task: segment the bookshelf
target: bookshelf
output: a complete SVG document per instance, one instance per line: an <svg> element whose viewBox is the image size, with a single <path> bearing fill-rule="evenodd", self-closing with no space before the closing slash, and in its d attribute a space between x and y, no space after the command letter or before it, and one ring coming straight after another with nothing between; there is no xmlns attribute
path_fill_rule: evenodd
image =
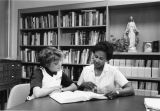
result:
<svg viewBox="0 0 160 111"><path fill-rule="evenodd" d="M107 23L106 22L107 11L106 2L90 2L86 3L74 4L68 5L64 5L45 7L26 9L19 9L19 26L18 35L19 33L18 41L19 45L18 49L18 58L22 60L22 65L23 63L22 69L24 73L21 78L29 78L32 74L35 67L39 65L37 57L38 52L43 48L49 46L53 46L61 49L64 53L70 54L70 60L66 60L63 65L66 71L72 70L72 71L77 71L80 73L83 67L90 64L90 60L91 52L88 50L99 41L103 41L107 39L106 36ZM82 60L81 56L89 56ZM81 70L73 70L74 68L78 69L79 66ZM77 79L72 79L77 81L78 77L74 77ZM74 57L78 60L73 60Z"/></svg>
<svg viewBox="0 0 160 111"><path fill-rule="evenodd" d="M156 95L160 92L159 88L160 86L159 63L160 53L148 53L140 52L136 53L120 52L122 53L115 52L114 55L113 59L110 61L110 65L111 64L118 68L127 78L131 83L135 90L137 95L155 96Z"/></svg>
<svg viewBox="0 0 160 111"><path fill-rule="evenodd" d="M137 3L127 4L121 4L103 1L99 1L97 2L93 2L63 5L43 7L24 9L19 9L19 13L18 44L18 57L22 62L22 69L24 73L22 77L25 78L29 78L32 74L35 67L39 65L37 57L37 53L43 48L48 46L52 46L56 47L60 49L64 52L65 56L63 65L64 71L68 73L71 78L75 81L77 81L81 71L84 66L91 64L92 53L88 50L94 46L98 41L110 40L110 35L112 35L118 39L122 37L126 27L128 20L129 16L133 16L140 32L138 36L140 40L137 53L119 52L115 52L113 59L137 61L143 61L144 62L142 67L146 67L146 62L150 61L151 72L155 67L159 70L160 61L159 63L160 53L156 52L152 53L144 53L142 49L142 42L159 40L160 33L158 29L160 29L159 25L160 21L158 9L160 8L160 2ZM158 84L157 89L158 90L160 86L159 83L160 82L159 75L153 78L151 74L150 77L132 76L127 76L128 80L132 81L145 82L152 82ZM154 66L155 60L158 65Z"/></svg>

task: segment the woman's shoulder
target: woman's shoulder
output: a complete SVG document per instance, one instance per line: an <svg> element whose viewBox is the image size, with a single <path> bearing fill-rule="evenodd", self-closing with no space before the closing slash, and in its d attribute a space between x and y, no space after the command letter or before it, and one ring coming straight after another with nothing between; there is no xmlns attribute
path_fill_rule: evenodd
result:
<svg viewBox="0 0 160 111"><path fill-rule="evenodd" d="M86 66L82 69L86 70L89 70L94 68L94 65L92 63L91 65Z"/></svg>
<svg viewBox="0 0 160 111"><path fill-rule="evenodd" d="M36 68L35 69L36 72L41 72L42 70L42 68L40 67L38 67Z"/></svg>
<svg viewBox="0 0 160 111"><path fill-rule="evenodd" d="M118 67L111 65L107 63L105 65L105 69L112 70L113 71L114 70L118 70Z"/></svg>
<svg viewBox="0 0 160 111"><path fill-rule="evenodd" d="M42 69L39 67L37 67L34 71L34 72L37 76L37 74L40 75L44 75L42 73Z"/></svg>

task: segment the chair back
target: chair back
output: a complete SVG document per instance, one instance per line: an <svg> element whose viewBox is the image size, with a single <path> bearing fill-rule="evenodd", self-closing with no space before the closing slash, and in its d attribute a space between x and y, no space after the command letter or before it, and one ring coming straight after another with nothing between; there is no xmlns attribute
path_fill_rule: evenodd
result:
<svg viewBox="0 0 160 111"><path fill-rule="evenodd" d="M10 94L8 100L6 109L8 109L15 106L25 102L26 99L29 94L30 90L30 84L28 83L24 84L19 84L15 86L11 89Z"/></svg>

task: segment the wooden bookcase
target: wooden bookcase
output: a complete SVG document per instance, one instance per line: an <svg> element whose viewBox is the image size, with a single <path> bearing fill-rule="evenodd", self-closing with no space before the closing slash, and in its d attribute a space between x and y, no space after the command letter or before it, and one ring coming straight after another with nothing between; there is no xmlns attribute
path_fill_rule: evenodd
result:
<svg viewBox="0 0 160 111"><path fill-rule="evenodd" d="M28 72L21 76L24 78L29 77L33 74L32 73L35 66L39 65L37 57L38 52L43 48L48 46L52 46L60 48L63 52L70 53L70 56L72 56L69 61L64 63L64 67L66 67L70 66L69 69L72 67L78 67L75 69L81 68L87 64L89 64L89 60L87 60L89 57L82 60L76 61L73 62L73 58L75 53L80 53L79 60L81 55L85 56L85 53L92 54L88 51L92 46L96 44L97 41L102 41L107 40L107 36L106 32L107 28L107 24L106 20L107 14L107 6L106 2L90 2L88 3L84 3L67 5L63 5L37 8L25 9L20 9L19 12L19 22L18 35L19 33L18 42L19 43L18 50L18 58L22 60L23 68L22 67L23 72ZM78 69L78 73L82 72ZM75 80L77 80L79 76L77 76Z"/></svg>
<svg viewBox="0 0 160 111"><path fill-rule="evenodd" d="M37 53L43 48L48 46L52 46L56 47L60 49L64 52L66 58L63 65L64 69L74 81L77 81L80 73L83 67L91 63L91 59L92 53L88 50L98 41L110 40L110 35L114 35L117 39L122 37L124 33L129 17L132 16L135 18L135 21L140 32L138 36L140 40L137 53L114 53L114 59L126 59L137 60L142 59L145 61L149 59L159 61L160 53L142 53L142 44L145 40L145 42L159 40L160 30L160 17L158 16L160 7L160 2L137 3L129 4L121 4L103 1L98 2L93 2L63 5L44 7L25 9L20 9L18 19L19 19L18 38L18 58L22 60L23 69L24 75L21 77L26 78L31 76L35 66L39 65L37 57ZM146 81L155 82L159 84L160 80L159 78L128 77L129 80L134 81Z"/></svg>

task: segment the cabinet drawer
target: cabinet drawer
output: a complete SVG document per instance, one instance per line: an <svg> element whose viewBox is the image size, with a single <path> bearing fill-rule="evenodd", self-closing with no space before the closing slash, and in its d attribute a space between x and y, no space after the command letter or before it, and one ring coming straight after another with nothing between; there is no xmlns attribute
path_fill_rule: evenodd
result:
<svg viewBox="0 0 160 111"><path fill-rule="evenodd" d="M8 83L6 84L11 83L13 82L21 79L21 66L20 62L6 61L7 62L4 61L2 62L0 62L0 83L3 84L3 83L5 84Z"/></svg>

